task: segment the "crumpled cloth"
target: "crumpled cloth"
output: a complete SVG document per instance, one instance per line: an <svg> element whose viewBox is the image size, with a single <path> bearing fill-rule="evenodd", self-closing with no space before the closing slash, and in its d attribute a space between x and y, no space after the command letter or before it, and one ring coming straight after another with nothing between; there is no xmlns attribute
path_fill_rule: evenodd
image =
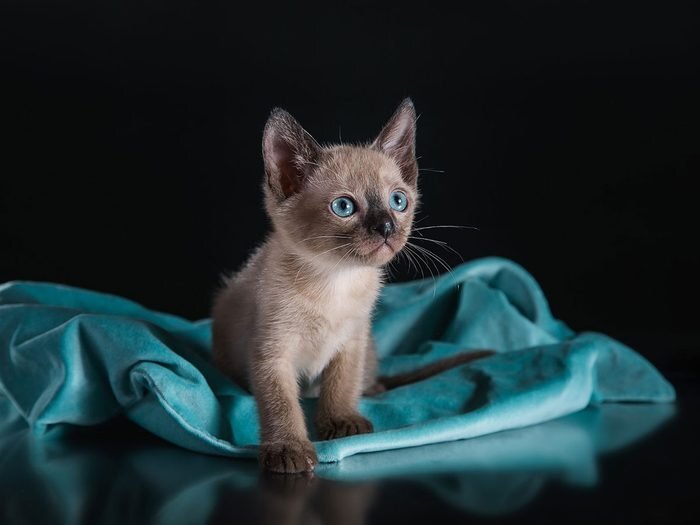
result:
<svg viewBox="0 0 700 525"><path fill-rule="evenodd" d="M587 405L605 402L673 402L675 390L645 358L614 339L598 333L575 333L551 314L542 291L532 276L514 262L498 258L487 258L466 263L441 277L385 286L376 311L373 325L382 376L403 372L469 349L494 349L496 354L443 372L425 380L362 399L359 410L374 423L375 433L316 443L320 462L333 462L354 454L458 440L539 423L585 409ZM259 425L254 397L219 372L211 362L210 320L194 322L146 308L124 298L56 284L31 282L10 282L0 286L0 415L23 418L39 436L60 436L77 426L100 424L120 414L167 441L198 452L242 457L255 456L259 442ZM312 413L316 400L302 401L313 437Z"/></svg>

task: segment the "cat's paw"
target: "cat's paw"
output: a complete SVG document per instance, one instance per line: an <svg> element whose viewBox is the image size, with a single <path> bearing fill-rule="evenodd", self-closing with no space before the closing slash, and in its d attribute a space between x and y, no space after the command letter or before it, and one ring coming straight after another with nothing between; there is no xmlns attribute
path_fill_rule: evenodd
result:
<svg viewBox="0 0 700 525"><path fill-rule="evenodd" d="M324 440L335 439L360 434L371 433L373 429L372 423L360 414L351 414L340 416L326 417L318 419L316 423L317 432L319 439Z"/></svg>
<svg viewBox="0 0 700 525"><path fill-rule="evenodd" d="M266 471L276 473L290 474L308 472L312 472L318 460L313 444L307 440L288 440L286 441L267 443L263 443L260 448L260 464Z"/></svg>

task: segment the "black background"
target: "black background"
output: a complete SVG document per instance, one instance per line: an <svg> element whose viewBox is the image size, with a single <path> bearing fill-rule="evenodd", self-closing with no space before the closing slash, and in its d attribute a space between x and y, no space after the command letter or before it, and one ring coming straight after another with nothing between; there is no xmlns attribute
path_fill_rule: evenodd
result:
<svg viewBox="0 0 700 525"><path fill-rule="evenodd" d="M19 279L54 281L123 295L155 308L193 318L205 317L220 273L238 267L267 230L260 197L262 127L272 106L286 107L321 142L371 140L404 96L412 97L420 114L418 144L421 167L445 172L422 171L423 225L453 224L477 226L480 230L436 230L435 236L450 242L466 260L492 254L515 259L539 279L557 316L577 329L605 331L626 341L646 339L645 353L663 355L665 333L680 341L697 341L698 256L697 197L692 187L700 172L699 19L691 2L476 2L458 7L356 2L278 6L267 2L56 2L5 1L0 9L0 56L2 71L2 157L0 161L0 281Z"/></svg>

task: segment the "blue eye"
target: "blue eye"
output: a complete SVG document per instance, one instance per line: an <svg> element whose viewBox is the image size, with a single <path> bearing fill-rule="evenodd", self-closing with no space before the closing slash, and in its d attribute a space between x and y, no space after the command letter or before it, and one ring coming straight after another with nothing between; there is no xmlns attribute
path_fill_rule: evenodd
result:
<svg viewBox="0 0 700 525"><path fill-rule="evenodd" d="M340 197L332 201L331 206L333 213L342 218L348 217L355 212L355 206L354 202L350 199L346 197Z"/></svg>
<svg viewBox="0 0 700 525"><path fill-rule="evenodd" d="M403 192L399 191L394 191L390 197L389 203L391 208L397 211L404 211L407 207L408 204L407 197Z"/></svg>

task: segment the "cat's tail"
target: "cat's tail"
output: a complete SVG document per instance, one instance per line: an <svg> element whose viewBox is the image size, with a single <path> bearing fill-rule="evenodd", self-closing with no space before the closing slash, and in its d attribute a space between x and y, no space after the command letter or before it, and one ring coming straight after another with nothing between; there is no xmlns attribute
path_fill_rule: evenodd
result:
<svg viewBox="0 0 700 525"><path fill-rule="evenodd" d="M477 350L457 354L411 371L391 376L381 376L377 379L377 383L368 389L366 394L371 395L426 379L451 368L483 358L493 355L495 352L491 350Z"/></svg>

